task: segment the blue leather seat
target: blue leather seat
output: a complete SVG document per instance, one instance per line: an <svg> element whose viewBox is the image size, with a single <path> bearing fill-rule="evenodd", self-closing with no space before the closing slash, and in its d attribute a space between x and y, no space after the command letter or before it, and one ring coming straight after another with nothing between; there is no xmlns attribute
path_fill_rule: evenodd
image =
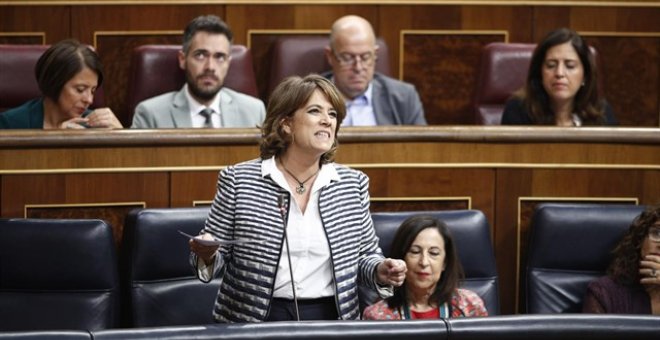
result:
<svg viewBox="0 0 660 340"><path fill-rule="evenodd" d="M456 243L459 257L465 273L465 278L462 282L461 286L478 294L483 299L490 316L499 314L498 276L492 244L489 224L484 214L477 210L451 210L449 211L413 211L385 213L387 212L372 213L375 231L380 240L380 246L386 257L388 255L395 232L404 220L413 215L420 214L430 215L443 221L447 224Z"/></svg>
<svg viewBox="0 0 660 340"><path fill-rule="evenodd" d="M630 225L634 218L644 210L644 206L603 204L540 204L536 209L532 217L526 273L526 313L574 313L581 312L582 302L588 283L604 274L611 260L611 252Z"/></svg>
<svg viewBox="0 0 660 340"><path fill-rule="evenodd" d="M119 283L116 252L111 227L103 220L43 219L0 219L0 331L49 330L96 330L117 327L119 323Z"/></svg>
<svg viewBox="0 0 660 340"><path fill-rule="evenodd" d="M450 340L512 340L516 339L555 340L581 340L596 339L600 340L617 339L657 339L660 329L660 320L657 316L623 315L613 315L564 314L560 315L512 315L476 318L455 318L446 320Z"/></svg>
<svg viewBox="0 0 660 340"><path fill-rule="evenodd" d="M145 327L206 324L213 323L212 312L220 281L217 279L208 284L198 281L189 263L189 249L188 240L178 232L180 230L191 235L197 235L203 227L210 208L206 207L190 208L135 209L127 215L124 231L122 250L122 282L126 296L123 298L126 327Z"/></svg>
<svg viewBox="0 0 660 340"><path fill-rule="evenodd" d="M93 338L91 332L82 330L56 330L48 331L45 330L41 331L27 331L5 332L0 332L0 340L42 340L46 339L51 340L92 340Z"/></svg>
<svg viewBox="0 0 660 340"><path fill-rule="evenodd" d="M129 329L107 330L93 333L94 340L169 339L222 339L226 340L253 339L287 340L300 339L328 340L332 339L351 340L366 340L373 339L384 340L391 339L440 340L447 339L447 328L443 320L387 321L353 321L336 320L332 321L307 321L303 322L289 321L254 323L231 323L189 327L166 327L135 330Z"/></svg>

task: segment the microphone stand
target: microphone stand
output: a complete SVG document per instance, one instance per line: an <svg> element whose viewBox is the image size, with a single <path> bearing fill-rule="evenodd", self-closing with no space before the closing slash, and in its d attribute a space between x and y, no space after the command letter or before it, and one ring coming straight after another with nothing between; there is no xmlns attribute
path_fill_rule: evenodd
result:
<svg viewBox="0 0 660 340"><path fill-rule="evenodd" d="M288 221L286 217L287 208L285 194L281 194L278 198L278 204L280 212L283 222L284 230L283 228L285 244L287 252L287 261L288 259L290 277L296 316L296 320L300 322L300 317L295 286L294 281L293 271L290 253L287 230L288 226Z"/></svg>

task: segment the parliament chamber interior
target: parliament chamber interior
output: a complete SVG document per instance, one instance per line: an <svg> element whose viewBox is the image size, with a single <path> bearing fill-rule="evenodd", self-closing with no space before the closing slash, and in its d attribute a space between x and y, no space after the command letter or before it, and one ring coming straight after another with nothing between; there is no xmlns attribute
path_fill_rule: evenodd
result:
<svg viewBox="0 0 660 340"><path fill-rule="evenodd" d="M333 20L347 14L361 15L373 25L379 44L377 72L416 85L429 126L342 127L336 161L369 175L372 216L383 251L389 245L396 226L409 214L428 213L446 221L455 236L466 277L463 284L478 293L487 305L490 317L423 321L357 321L275 322L259 324L215 324L211 312L220 280L205 284L197 280L188 263L189 246L176 230L196 234L202 228L214 196L219 171L227 166L259 157L260 132L257 128L119 130L2 130L0 136L0 339L179 339L183 338L234 339L390 339L412 336L422 339L584 339L657 338L660 328L658 315L583 315L580 308L587 282L605 273L613 247L634 218L648 206L660 205L660 3L654 0L584 1L432 1L254 1L250 0L158 1L0 0L0 112L40 95L34 81L34 62L48 46L71 36L94 48L104 64L105 81L95 97L95 106L110 106L125 127L130 126L134 107L143 99L182 87L184 75L173 60L180 47L183 27L198 14L216 14L233 29L232 65L224 85L267 101L273 89L286 75L328 71L323 52ZM498 125L504 102L524 81L532 49L545 33L558 27L569 27L580 33L596 52L601 86L620 126L572 128Z"/></svg>

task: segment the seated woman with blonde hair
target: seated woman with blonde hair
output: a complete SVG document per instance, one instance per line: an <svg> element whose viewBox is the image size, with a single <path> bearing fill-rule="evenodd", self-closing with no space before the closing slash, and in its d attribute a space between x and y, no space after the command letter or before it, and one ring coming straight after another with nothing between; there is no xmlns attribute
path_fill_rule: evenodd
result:
<svg viewBox="0 0 660 340"><path fill-rule="evenodd" d="M457 253L453 239L445 223L431 216L418 215L411 217L404 221L395 234L390 253L393 259L403 259L406 263L407 269L405 281L402 286L394 288L393 296L385 300L380 301L364 310L363 319L379 320L429 319L481 316L487 316L488 314L483 301L477 294L469 290L459 288L459 282L463 275L463 271Z"/></svg>

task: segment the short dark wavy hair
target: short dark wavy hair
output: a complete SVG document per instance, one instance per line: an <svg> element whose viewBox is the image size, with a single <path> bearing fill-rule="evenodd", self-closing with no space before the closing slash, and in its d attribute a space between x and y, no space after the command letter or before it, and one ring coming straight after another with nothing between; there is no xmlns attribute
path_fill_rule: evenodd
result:
<svg viewBox="0 0 660 340"><path fill-rule="evenodd" d="M460 280L465 276L458 255L455 243L447 225L442 221L434 217L427 215L415 215L405 220L398 229L395 235L391 247L390 258L405 260L405 257L419 233L426 229L430 228L437 229L444 241L445 253L445 268L435 289L429 298L429 302L434 301L439 305L450 301L453 293L459 286ZM387 300L388 306L393 309L398 308L407 303L406 282L402 286L394 288L394 295Z"/></svg>
<svg viewBox="0 0 660 340"><path fill-rule="evenodd" d="M606 273L614 279L617 283L628 286L637 284L640 280L639 271L639 267L641 259L641 252L642 244L647 236L650 228L657 222L660 221L660 206L648 207L644 212L635 218L626 233L613 251L613 259Z"/></svg>
<svg viewBox="0 0 660 340"><path fill-rule="evenodd" d="M279 157L286 151L291 142L291 136L284 131L283 126L285 122L293 117L296 111L305 105L317 89L326 97L337 113L337 122L333 147L321 157L321 164L332 162L338 147L338 134L341 123L346 115L346 109L344 101L334 84L326 78L316 74L310 74L303 78L296 76L286 78L274 90L270 96L265 120L261 130L262 138L260 144L260 158L267 159L274 156Z"/></svg>
<svg viewBox="0 0 660 340"><path fill-rule="evenodd" d="M43 53L38 60L35 66L35 76L40 90L43 96L47 97L57 102L64 86L67 82L86 67L95 72L98 77L97 89L103 83L103 67L99 57L88 45L81 44L79 41L72 39L66 39L54 44Z"/></svg>
<svg viewBox="0 0 660 340"><path fill-rule="evenodd" d="M233 41L233 34L229 26L221 19L217 16L213 15L198 16L190 22L185 28L183 36L183 43L182 50L187 56L194 35L198 32L204 32L216 34L222 34L226 36L231 45Z"/></svg>

